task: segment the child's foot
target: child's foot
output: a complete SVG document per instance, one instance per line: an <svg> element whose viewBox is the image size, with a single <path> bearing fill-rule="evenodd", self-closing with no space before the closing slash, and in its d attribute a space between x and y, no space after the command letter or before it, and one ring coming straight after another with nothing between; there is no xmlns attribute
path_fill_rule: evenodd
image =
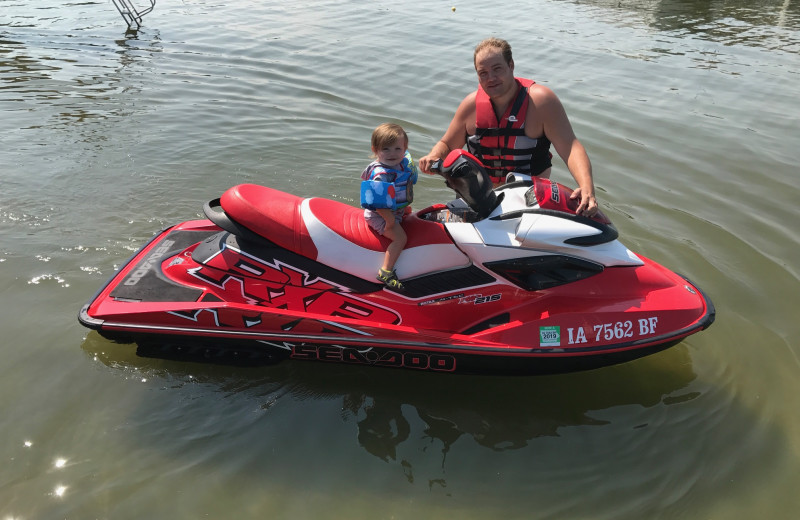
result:
<svg viewBox="0 0 800 520"><path fill-rule="evenodd" d="M381 281L390 288L397 290L403 290L404 286L397 277L394 270L388 271L381 268L378 272L377 279Z"/></svg>

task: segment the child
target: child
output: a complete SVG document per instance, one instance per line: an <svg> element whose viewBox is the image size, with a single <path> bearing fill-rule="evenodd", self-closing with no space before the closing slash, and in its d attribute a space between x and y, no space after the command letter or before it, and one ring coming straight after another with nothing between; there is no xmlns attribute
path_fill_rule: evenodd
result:
<svg viewBox="0 0 800 520"><path fill-rule="evenodd" d="M362 207L366 208L364 214L367 223L378 233L392 240L385 253L383 263L376 278L392 289L403 290L403 284L398 280L394 268L395 264L407 241L407 236L401 225L403 215L410 210L409 206L413 198L413 184L417 181L418 172L408 151L408 137L402 127L396 124L383 123L374 130L371 140L371 149L376 160L369 164L362 174Z"/></svg>

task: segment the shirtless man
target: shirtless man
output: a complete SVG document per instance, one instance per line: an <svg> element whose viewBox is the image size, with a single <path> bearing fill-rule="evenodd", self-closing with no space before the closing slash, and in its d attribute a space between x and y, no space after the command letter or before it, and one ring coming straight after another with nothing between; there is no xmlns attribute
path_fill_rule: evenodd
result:
<svg viewBox="0 0 800 520"><path fill-rule="evenodd" d="M583 146L576 137L560 100L549 88L531 81L513 77L514 65L510 46L505 40L490 37L477 45L473 56L480 87L463 99L445 133L428 154L419 160L420 169L429 174L432 162L445 158L450 151L465 147L486 165L495 182L503 182L506 174L512 171L545 178L550 178L551 167L549 147L551 143L568 168L578 186L570 197L580 201L577 211L578 215L593 216L598 210L590 161Z"/></svg>

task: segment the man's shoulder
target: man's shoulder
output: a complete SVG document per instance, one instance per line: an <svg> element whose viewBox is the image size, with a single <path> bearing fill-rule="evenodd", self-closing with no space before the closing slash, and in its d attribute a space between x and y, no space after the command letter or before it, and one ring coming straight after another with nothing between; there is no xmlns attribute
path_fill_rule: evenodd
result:
<svg viewBox="0 0 800 520"><path fill-rule="evenodd" d="M478 91L476 90L466 96L462 101L457 112L457 116L460 116L465 123L474 119L477 105L476 100Z"/></svg>
<svg viewBox="0 0 800 520"><path fill-rule="evenodd" d="M550 100L557 98L554 92L548 87L539 83L535 83L528 87L529 96L535 101L538 102Z"/></svg>
<svg viewBox="0 0 800 520"><path fill-rule="evenodd" d="M463 98L461 105L463 107L474 107L477 99L478 90L476 89Z"/></svg>

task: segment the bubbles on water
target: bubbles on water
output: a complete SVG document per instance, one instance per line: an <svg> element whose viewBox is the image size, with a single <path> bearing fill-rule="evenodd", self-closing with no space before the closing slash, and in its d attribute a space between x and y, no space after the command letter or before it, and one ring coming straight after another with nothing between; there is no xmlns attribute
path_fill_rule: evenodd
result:
<svg viewBox="0 0 800 520"><path fill-rule="evenodd" d="M69 247L69 246L60 247L63 252L87 252L92 250L97 251L105 250L107 248L91 248L79 244L79 245Z"/></svg>
<svg viewBox="0 0 800 520"><path fill-rule="evenodd" d="M38 216L23 212L0 211L0 223L5 223L26 224L32 227L39 227L50 222L51 220L49 215L45 216Z"/></svg>
<svg viewBox="0 0 800 520"><path fill-rule="evenodd" d="M28 285L39 285L43 282L47 282L54 281L60 286L66 288L70 286L65 279L60 276L56 274L42 274L34 277L28 281Z"/></svg>

